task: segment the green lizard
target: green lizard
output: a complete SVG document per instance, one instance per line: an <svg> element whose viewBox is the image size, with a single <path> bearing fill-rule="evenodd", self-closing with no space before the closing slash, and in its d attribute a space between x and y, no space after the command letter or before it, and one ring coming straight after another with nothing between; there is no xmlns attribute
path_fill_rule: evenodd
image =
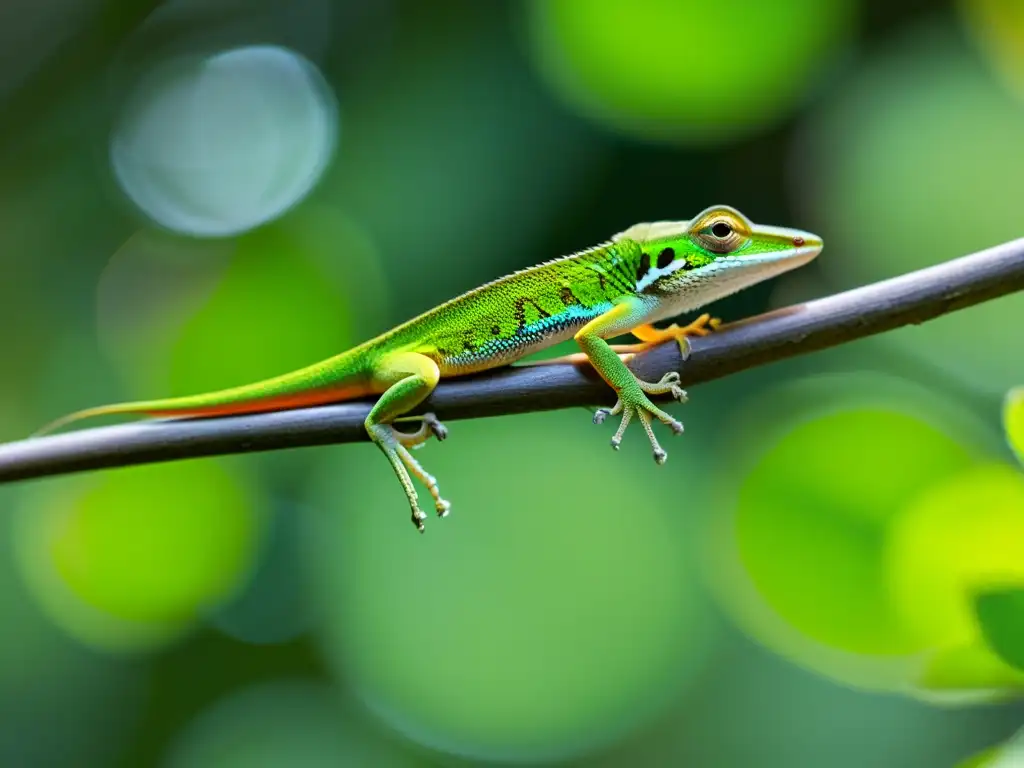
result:
<svg viewBox="0 0 1024 768"><path fill-rule="evenodd" d="M433 436L443 440L448 432L432 413L419 417L404 416L429 396L439 380L503 366L564 340L574 337L584 356L619 396L615 408L597 410L594 423L622 414L611 444L617 449L628 425L635 416L644 428L659 465L667 458L651 427L653 417L680 434L683 425L651 401L649 395L670 395L682 403L687 399L676 372L653 383L639 380L623 362L641 349L673 338L679 342L685 359L689 346L686 336L705 334L717 324L706 315L688 326L657 329L651 324L696 308L811 261L823 248L820 237L794 229L755 225L733 208L715 205L691 220L636 224L601 245L512 274L468 292L342 354L294 372L256 383L205 394L100 406L70 414L41 430L47 432L81 418L114 414L141 414L159 417L207 417L295 408L379 395L364 423L367 433L390 461L411 506L413 523L422 532L425 518L411 476L418 478L431 493L438 516L446 516L451 505L441 497L436 481L409 453ZM604 340L630 332L641 343L613 346ZM416 432L399 431L393 424L414 418L421 422Z"/></svg>

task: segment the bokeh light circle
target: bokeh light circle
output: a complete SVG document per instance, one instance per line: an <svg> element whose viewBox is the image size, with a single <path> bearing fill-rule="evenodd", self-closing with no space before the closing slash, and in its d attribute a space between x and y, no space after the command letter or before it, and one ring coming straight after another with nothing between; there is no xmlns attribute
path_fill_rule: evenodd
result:
<svg viewBox="0 0 1024 768"><path fill-rule="evenodd" d="M0 547L0 604L4 630L0 639L0 764L7 766L82 765L109 765L117 761L131 740L150 694L150 678L143 664L124 664L123 660L96 653L70 636L40 603L38 590L25 573L24 560L20 498L34 491L32 486L0 488L0 528L5 546Z"/></svg>
<svg viewBox="0 0 1024 768"><path fill-rule="evenodd" d="M245 231L276 218L301 200L321 177L333 153L338 128L337 106L332 92L315 65L293 51L278 46L256 45L220 52L204 58L177 58L167 61L141 80L125 105L111 138L110 159L121 190L150 218L173 231L200 236L227 236Z"/></svg>
<svg viewBox="0 0 1024 768"><path fill-rule="evenodd" d="M584 413L575 412L457 423L443 446L432 445L418 453L453 503L452 516L431 522L422 537L409 524L408 507L388 464L378 452L345 447L344 457L331 456L314 491L313 504L324 512L311 521L309 556L319 612L323 617L322 645L334 667L384 722L424 745L475 760L528 761L566 759L609 744L653 716L683 691L706 657L710 619L689 569L686 541L677 519L687 513L668 477L653 462L640 434L618 454L604 446ZM685 466L685 449L678 443L670 460ZM567 468L566 459L579 457L579 473Z"/></svg>
<svg viewBox="0 0 1024 768"><path fill-rule="evenodd" d="M177 735L164 762L165 768L253 768L257 766L290 766L294 768L318 768L330 766L370 766L384 768L410 768L421 763L357 721L336 690L322 683L302 680L285 679L250 686L229 694L202 711Z"/></svg>
<svg viewBox="0 0 1024 768"><path fill-rule="evenodd" d="M79 639L94 646L116 650L144 649L170 641L189 629L203 614L230 597L249 574L259 547L264 517L257 497L250 493L244 481L219 462L208 459L133 467L93 477L67 479L26 495L16 513L19 565L38 601L54 621Z"/></svg>
<svg viewBox="0 0 1024 768"><path fill-rule="evenodd" d="M852 32L856 5L848 0L775 0L770 3L724 0L710 5L690 2L580 3L573 0L534 0L529 7L532 51L543 76L563 99L578 109L615 128L643 138L690 142L723 142L770 124L792 111Z"/></svg>
<svg viewBox="0 0 1024 768"><path fill-rule="evenodd" d="M242 591L208 618L209 623L222 632L243 642L257 644L279 644L295 640L308 631L315 619L310 608L305 579L306 565L300 540L302 528L301 518L310 512L282 499L272 499L273 513L269 516L262 550L255 568Z"/></svg>
<svg viewBox="0 0 1024 768"><path fill-rule="evenodd" d="M307 204L280 220L231 240L196 240L153 229L141 230L128 239L106 264L97 292L97 327L103 350L115 366L129 398L187 395L255 382L325 359L376 333L385 325L390 301L379 263L379 251L363 229L338 210Z"/></svg>

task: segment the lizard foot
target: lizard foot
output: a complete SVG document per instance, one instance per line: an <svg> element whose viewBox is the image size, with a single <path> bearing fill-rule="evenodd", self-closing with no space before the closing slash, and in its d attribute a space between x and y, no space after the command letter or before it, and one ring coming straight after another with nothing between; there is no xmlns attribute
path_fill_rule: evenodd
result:
<svg viewBox="0 0 1024 768"><path fill-rule="evenodd" d="M669 394L677 401L685 404L688 400L687 392L680 386L680 375L675 372L668 372L656 383L650 383L638 380L637 382L643 392L656 395Z"/></svg>
<svg viewBox="0 0 1024 768"><path fill-rule="evenodd" d="M704 313L686 326L682 327L674 324L664 330L665 333L677 338L689 336L705 336L719 329L722 322L720 318L713 317L708 313Z"/></svg>
<svg viewBox="0 0 1024 768"><path fill-rule="evenodd" d="M409 436L408 433L401 433L390 424L378 424L367 427L369 434L382 450L392 466L402 486L411 507L411 521L421 534L425 529L424 522L427 516L420 507L417 493L412 482L412 477L418 479L427 489L434 501L436 512L439 517L446 517L450 510L450 503L441 497L436 479L428 473L412 455L409 449L401 440L401 436ZM421 426L420 431L430 435L430 428L426 424ZM423 437L417 445L427 438Z"/></svg>
<svg viewBox="0 0 1024 768"><path fill-rule="evenodd" d="M642 425L649 440L655 462L660 465L666 461L667 453L659 444L652 427L652 418L656 418L671 428L674 434L681 434L684 428L683 424L651 402L645 393L658 394L668 393L681 402L686 402L686 393L678 384L679 378L678 374L668 373L656 384L636 380L634 385L620 391L618 401L612 409L599 409L594 415L593 420L595 424L602 424L607 417L621 414L620 424L612 438L611 445L615 451L619 449L623 436L635 415Z"/></svg>
<svg viewBox="0 0 1024 768"><path fill-rule="evenodd" d="M643 340L642 348L667 341L671 339L676 341L680 349L681 356L684 361L688 359L690 352L690 344L687 337L696 336L705 336L719 329L722 321L705 313L687 325L682 327L675 324L663 329L658 329L651 326L640 326L632 332Z"/></svg>
<svg viewBox="0 0 1024 768"><path fill-rule="evenodd" d="M425 531L424 521L426 518L426 514L417 506L413 506L412 509L411 519L413 524L421 534Z"/></svg>
<svg viewBox="0 0 1024 768"><path fill-rule="evenodd" d="M399 456L411 474L421 481L427 489L434 501L437 517L444 517L448 516L451 506L450 502L441 497L436 478L425 471L421 464L414 458L404 446L398 445L397 449ZM423 530L422 520L427 516L416 506L413 512L414 523L416 523L419 530Z"/></svg>
<svg viewBox="0 0 1024 768"><path fill-rule="evenodd" d="M421 422L416 432L404 432L391 425L392 434L397 442L407 448L419 448L432 436L441 442L448 437L448 428L432 413L426 413L421 416L417 416L406 419L399 419L395 421L415 420Z"/></svg>
<svg viewBox="0 0 1024 768"><path fill-rule="evenodd" d="M438 419L434 413L430 412L423 415L423 422L434 436L440 441L446 440L448 434L448 428Z"/></svg>

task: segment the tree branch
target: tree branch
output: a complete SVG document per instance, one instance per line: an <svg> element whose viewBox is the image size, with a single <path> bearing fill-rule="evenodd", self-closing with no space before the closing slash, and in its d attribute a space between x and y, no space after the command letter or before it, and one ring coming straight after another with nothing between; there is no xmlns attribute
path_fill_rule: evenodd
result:
<svg viewBox="0 0 1024 768"><path fill-rule="evenodd" d="M684 386L699 383L800 354L804 354L929 319L1024 289L1024 238L909 274L732 324L709 337L693 339L691 358L683 364L676 343L664 343L636 357L630 366L646 380L658 380L665 372L680 370ZM87 470L203 456L260 451L366 440L363 422L372 402L358 401L336 405L252 415L205 419L151 421L97 428L0 445L0 483ZM612 403L612 392L588 365L565 364L505 368L488 374L442 381L420 411L432 410L442 419L452 420Z"/></svg>

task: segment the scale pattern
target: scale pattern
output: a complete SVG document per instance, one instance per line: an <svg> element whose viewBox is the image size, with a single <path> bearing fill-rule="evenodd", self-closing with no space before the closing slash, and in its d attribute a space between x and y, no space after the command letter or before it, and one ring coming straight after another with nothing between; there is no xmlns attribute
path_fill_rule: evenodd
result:
<svg viewBox="0 0 1024 768"><path fill-rule="evenodd" d="M568 338L589 321L609 310L614 300L635 293L638 267L641 259L640 247L632 240L606 244L518 272L464 294L393 330L379 346L392 352L396 350L418 352L436 360L443 376L470 373L506 364L527 354Z"/></svg>

